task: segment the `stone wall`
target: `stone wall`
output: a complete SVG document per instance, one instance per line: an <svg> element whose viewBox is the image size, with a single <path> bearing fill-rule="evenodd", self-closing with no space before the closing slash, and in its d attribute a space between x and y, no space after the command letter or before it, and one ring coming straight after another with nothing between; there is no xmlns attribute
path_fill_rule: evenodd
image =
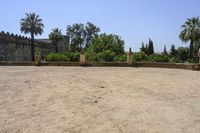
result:
<svg viewBox="0 0 200 133"><path fill-rule="evenodd" d="M31 53L30 42L31 42L30 38L25 37L18 35L11 34L7 32L7 33L3 32L0 32L0 61L30 61L31 59ZM55 47L53 43L50 40L46 39L37 39L39 40L35 40L35 49L39 48L41 51L42 58L45 58L47 54L56 52L55 51ZM65 36L63 36L63 41L58 42L58 51L61 52L65 52L69 50L69 37Z"/></svg>

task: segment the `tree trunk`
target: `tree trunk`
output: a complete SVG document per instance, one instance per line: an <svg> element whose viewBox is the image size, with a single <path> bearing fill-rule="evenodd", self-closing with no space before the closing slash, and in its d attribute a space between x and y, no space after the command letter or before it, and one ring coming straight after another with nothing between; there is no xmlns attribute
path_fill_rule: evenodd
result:
<svg viewBox="0 0 200 133"><path fill-rule="evenodd" d="M31 61L35 61L35 56L34 43L34 33L31 33Z"/></svg>
<svg viewBox="0 0 200 133"><path fill-rule="evenodd" d="M56 53L58 53L58 44L57 46L58 41L56 39L55 41L55 45Z"/></svg>
<svg viewBox="0 0 200 133"><path fill-rule="evenodd" d="M193 40L191 40L190 43L189 56L190 59L193 59L194 55L194 51Z"/></svg>

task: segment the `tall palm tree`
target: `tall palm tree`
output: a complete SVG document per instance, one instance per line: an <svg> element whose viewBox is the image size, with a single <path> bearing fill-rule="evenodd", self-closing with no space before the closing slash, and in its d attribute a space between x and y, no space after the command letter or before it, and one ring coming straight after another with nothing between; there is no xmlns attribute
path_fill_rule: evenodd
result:
<svg viewBox="0 0 200 133"><path fill-rule="evenodd" d="M182 30L179 36L179 37L182 41L186 42L190 41L190 55L189 53L190 58L193 58L194 54L194 46L195 42L197 42L200 38L200 21L199 17L192 17L194 18L187 19L187 21L181 26Z"/></svg>
<svg viewBox="0 0 200 133"><path fill-rule="evenodd" d="M34 36L37 35L41 35L43 32L44 24L43 26L42 19L39 18L39 15L37 15L34 13L26 13L26 14L25 18L21 19L20 24L21 29L20 27L21 32L24 32L26 34L30 33L31 35L31 60L34 61Z"/></svg>
<svg viewBox="0 0 200 133"><path fill-rule="evenodd" d="M52 29L52 31L49 35L49 39L52 40L55 46L55 50L57 54L58 52L58 44L57 44L59 40L60 42L63 38L61 30L58 28L54 28L56 29Z"/></svg>

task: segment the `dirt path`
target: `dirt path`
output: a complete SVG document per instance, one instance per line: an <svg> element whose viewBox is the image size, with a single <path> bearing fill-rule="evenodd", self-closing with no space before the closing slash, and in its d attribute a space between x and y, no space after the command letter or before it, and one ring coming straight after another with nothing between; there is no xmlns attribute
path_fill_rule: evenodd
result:
<svg viewBox="0 0 200 133"><path fill-rule="evenodd" d="M0 67L0 133L26 132L37 133L124 133L200 133L200 72L174 69L136 68L124 68L72 67Z"/></svg>

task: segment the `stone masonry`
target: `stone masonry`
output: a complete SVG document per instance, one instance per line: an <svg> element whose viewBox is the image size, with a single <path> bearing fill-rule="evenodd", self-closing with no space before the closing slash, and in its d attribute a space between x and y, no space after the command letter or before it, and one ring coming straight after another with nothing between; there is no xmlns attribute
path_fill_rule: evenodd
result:
<svg viewBox="0 0 200 133"><path fill-rule="evenodd" d="M2 31L0 34L0 61L31 61L31 57L30 38L25 37L18 35L11 34L7 32L8 33L6 33ZM37 49L39 48L41 52L41 55L42 59L46 58L47 54L51 53L55 53L55 45L50 40L46 39L36 39L35 42L35 49ZM58 43L58 51L61 52L67 52L69 49L69 37L67 36L63 36L63 40L59 42Z"/></svg>

